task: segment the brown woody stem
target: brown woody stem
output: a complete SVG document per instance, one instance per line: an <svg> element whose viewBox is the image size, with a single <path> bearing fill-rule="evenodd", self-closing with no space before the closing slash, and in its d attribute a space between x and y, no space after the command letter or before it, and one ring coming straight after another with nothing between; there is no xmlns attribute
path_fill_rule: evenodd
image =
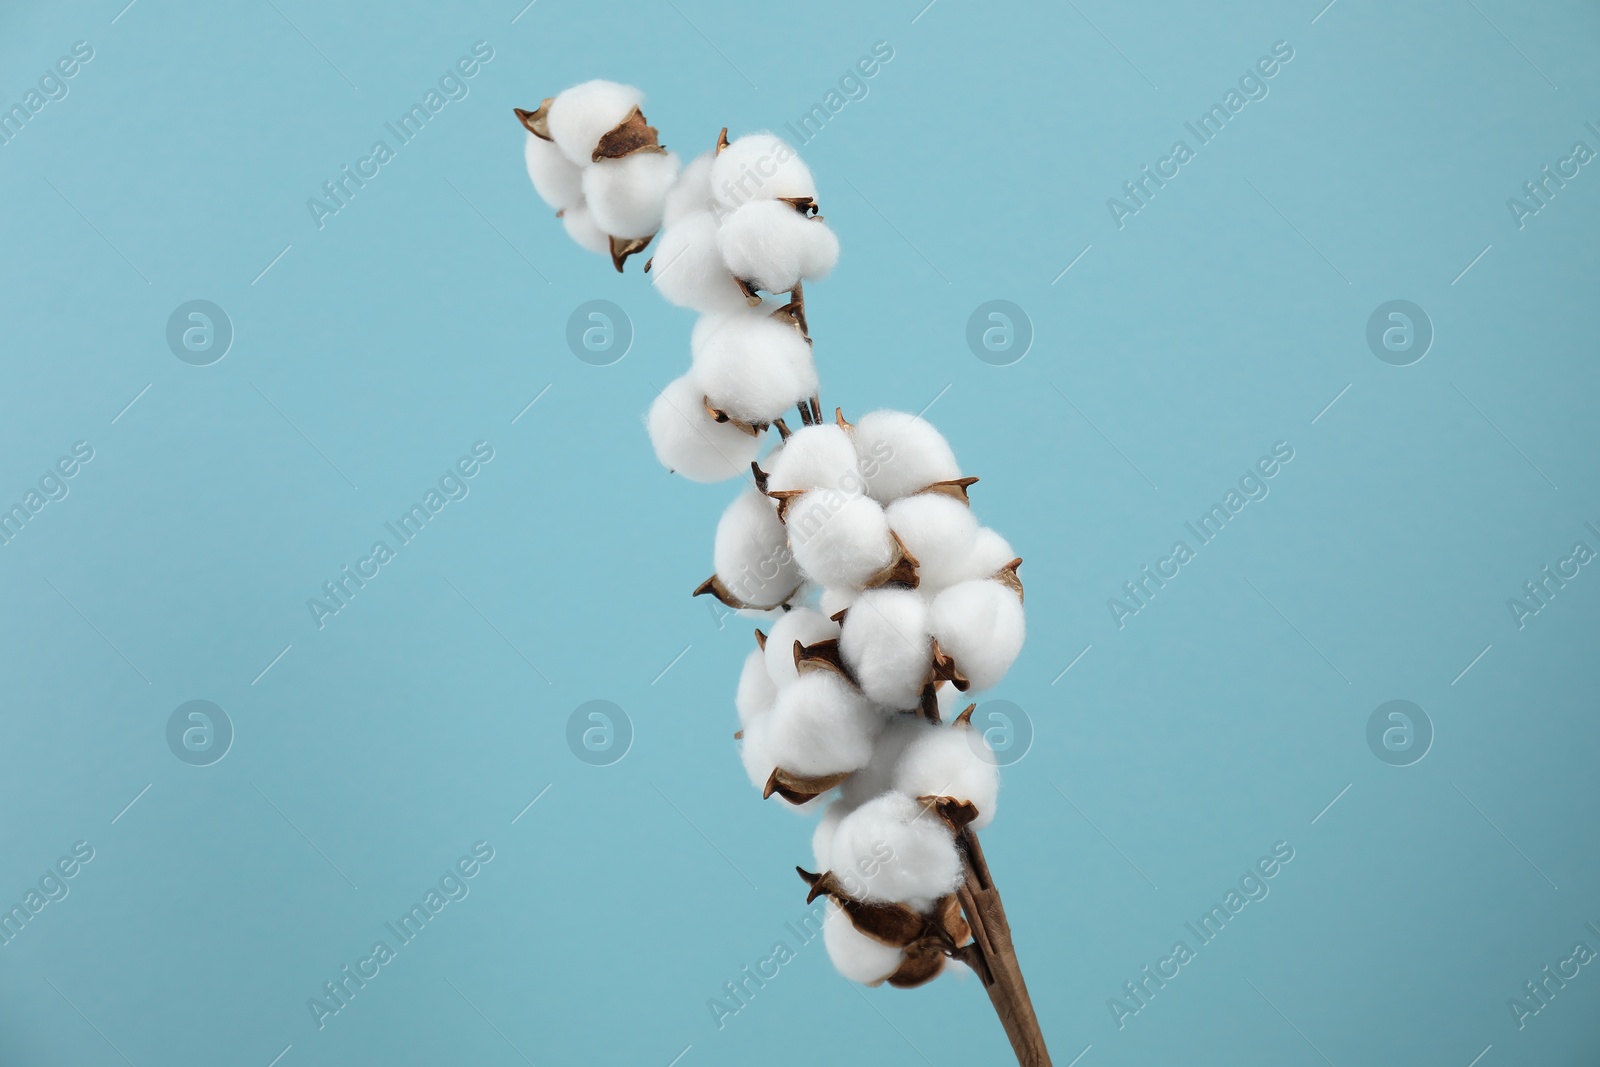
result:
<svg viewBox="0 0 1600 1067"><path fill-rule="evenodd" d="M968 826L958 834L956 840L965 860L965 884L957 890L964 914L973 932L975 948L983 966L974 968L984 985L1021 1067L1050 1067L1051 1061L1018 961L1005 911L998 891L994 885L976 833Z"/></svg>

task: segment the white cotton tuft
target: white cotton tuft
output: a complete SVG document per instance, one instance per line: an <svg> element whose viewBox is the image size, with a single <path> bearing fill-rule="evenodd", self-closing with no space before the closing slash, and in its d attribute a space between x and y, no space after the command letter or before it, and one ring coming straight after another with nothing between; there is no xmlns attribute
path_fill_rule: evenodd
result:
<svg viewBox="0 0 1600 1067"><path fill-rule="evenodd" d="M551 137L565 156L573 163L585 167L591 165L593 154L601 138L626 120L634 109L643 103L644 95L637 88L603 80L592 80L568 88L555 97L549 108L547 122Z"/></svg>
<svg viewBox="0 0 1600 1067"><path fill-rule="evenodd" d="M715 202L711 196L710 177L713 153L708 151L696 157L683 168L667 193L663 205L663 224L669 228L688 216L702 212L710 213Z"/></svg>
<svg viewBox="0 0 1600 1067"><path fill-rule="evenodd" d="M810 491L795 499L787 510L786 521L792 550L804 573L825 586L846 585L859 588L865 581L888 566L894 559L894 549L886 516L881 506L867 497L849 495L835 489L820 489Z"/></svg>
<svg viewBox="0 0 1600 1067"><path fill-rule="evenodd" d="M813 856L815 867L818 872L826 871L830 860L832 838L838 824L851 809L851 805L841 799L834 799L824 809L813 832L812 841Z"/></svg>
<svg viewBox="0 0 1600 1067"><path fill-rule="evenodd" d="M830 900L822 931L824 943L828 956L838 972L848 980L868 985L877 985L897 971L903 961L903 951L897 947L886 945L857 930L847 914Z"/></svg>
<svg viewBox="0 0 1600 1067"><path fill-rule="evenodd" d="M838 261L839 240L820 218L807 218L785 201L759 200L747 203L723 218L717 236L721 254L731 272L757 289L772 293L789 292L801 281L824 277Z"/></svg>
<svg viewBox="0 0 1600 1067"><path fill-rule="evenodd" d="M772 775L776 765L768 740L768 731L773 717L768 713L755 718L743 728L743 735L739 742L740 758L749 780L757 789L764 789Z"/></svg>
<svg viewBox="0 0 1600 1067"><path fill-rule="evenodd" d="M819 596L818 610L823 614L830 617L850 607L859 596L858 591L848 586L823 586Z"/></svg>
<svg viewBox="0 0 1600 1067"><path fill-rule="evenodd" d="M692 340L694 371L715 406L736 418L752 422L770 422L817 391L817 376L809 345L793 326L775 320L760 309L716 315L712 323L698 322Z"/></svg>
<svg viewBox="0 0 1600 1067"><path fill-rule="evenodd" d="M957 668L970 680L972 690L990 689L999 682L1019 654L1025 638L1025 618L1021 602L1012 590L998 581L976 579L962 582L947 589L934 598L930 613L933 632L943 651L953 659Z"/></svg>
<svg viewBox="0 0 1600 1067"><path fill-rule="evenodd" d="M917 592L909 589L887 588L864 591L850 608L841 627L840 651L864 693L873 701L890 708L908 710L916 707L930 672L931 652L927 601Z"/></svg>
<svg viewBox="0 0 1600 1067"><path fill-rule="evenodd" d="M607 159L594 163L584 170L582 182L584 198L597 225L609 235L621 238L646 238L655 234L661 227L665 197L678 172L679 160L674 153L641 151L616 159Z"/></svg>
<svg viewBox="0 0 1600 1067"><path fill-rule="evenodd" d="M745 297L726 267L717 246L716 222L708 212L697 212L667 223L661 233L651 260L649 278L656 291L672 304L704 313L733 311L747 307Z"/></svg>
<svg viewBox="0 0 1600 1067"><path fill-rule="evenodd" d="M890 791L866 802L843 818L834 833L830 868L853 896L873 902L901 902L925 914L936 900L954 891L963 879L962 861L947 824L910 796Z"/></svg>
<svg viewBox="0 0 1600 1067"><path fill-rule="evenodd" d="M797 640L807 646L839 636L839 624L817 611L807 607L797 607L780 616L773 626L767 638L764 655L768 674L778 688L782 689L796 681L797 673L793 656L793 646Z"/></svg>
<svg viewBox="0 0 1600 1067"><path fill-rule="evenodd" d="M703 388L691 372L671 382L653 402L646 418L647 429L657 458L668 469L698 483L722 481L748 471L761 446L758 439L729 424L716 422L705 409Z"/></svg>
<svg viewBox="0 0 1600 1067"><path fill-rule="evenodd" d="M816 198L816 188L811 173L794 149L773 134L763 132L738 138L713 158L710 175L711 194L724 209L731 211L752 200L773 200L781 198Z"/></svg>
<svg viewBox="0 0 1600 1067"><path fill-rule="evenodd" d="M969 577L965 572L979 528L977 521L968 505L941 493L918 493L895 501L885 509L891 528L901 539L907 550L918 562L919 588L926 596Z"/></svg>
<svg viewBox="0 0 1600 1067"><path fill-rule="evenodd" d="M797 775L820 776L853 771L869 762L873 741L884 725L883 715L838 673L811 670L780 691L770 717L765 720L767 752L777 766Z"/></svg>
<svg viewBox="0 0 1600 1067"><path fill-rule="evenodd" d="M784 443L783 452L770 464L767 492L802 490L826 487L836 488L852 494L864 492L864 483L857 469L857 458L851 441L845 430L837 425L825 423L803 427L792 433Z"/></svg>
<svg viewBox="0 0 1600 1067"><path fill-rule="evenodd" d="M778 520L773 502L753 487L740 493L721 516L715 533L713 557L716 576L734 597L756 608L774 608L788 598L800 584L801 574L788 547L785 526Z"/></svg>
<svg viewBox="0 0 1600 1067"><path fill-rule="evenodd" d="M540 197L554 209L566 209L582 202L582 170L562 153L556 145L529 132L525 144L525 163L531 181Z"/></svg>
<svg viewBox="0 0 1600 1067"><path fill-rule="evenodd" d="M903 752L897 764L892 783L894 790L912 797L945 796L975 804L979 816L971 825L976 831L986 828L994 819L999 783L998 768L981 732L970 726L956 725L936 726L930 725Z"/></svg>
<svg viewBox="0 0 1600 1067"><path fill-rule="evenodd" d="M599 228L587 206L580 202L564 209L561 216L564 228L571 239L581 247L592 252L603 254L610 254L610 243L606 234Z"/></svg>
<svg viewBox="0 0 1600 1067"><path fill-rule="evenodd" d="M777 694L777 689L767 671L763 654L759 649L754 649L747 655L742 668L735 698L735 703L742 729L748 729L755 720L764 716L769 712Z"/></svg>
<svg viewBox="0 0 1600 1067"><path fill-rule="evenodd" d="M992 529L985 527L978 530L966 558L958 569L960 580L992 577L1017 557L1011 545L1002 536Z"/></svg>
<svg viewBox="0 0 1600 1067"><path fill-rule="evenodd" d="M892 715L885 730L875 739L871 759L840 786L841 800L853 807L889 791L901 757L906 748L926 730L938 728L919 716L907 714Z"/></svg>
<svg viewBox="0 0 1600 1067"><path fill-rule="evenodd" d="M959 466L950 447L941 434L929 423L917 416L901 412L882 410L864 415L854 427L854 438L868 483L868 493L880 502L887 503L916 492L929 484L961 477Z"/></svg>

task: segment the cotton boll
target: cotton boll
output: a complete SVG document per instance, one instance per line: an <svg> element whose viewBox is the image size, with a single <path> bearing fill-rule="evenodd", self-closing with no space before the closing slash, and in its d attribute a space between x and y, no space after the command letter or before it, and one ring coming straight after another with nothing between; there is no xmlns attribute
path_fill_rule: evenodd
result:
<svg viewBox="0 0 1600 1067"><path fill-rule="evenodd" d="M657 292L672 304L705 313L737 310L747 307L745 297L726 267L717 246L716 223L708 212L698 212L668 223L661 233L651 262L650 279Z"/></svg>
<svg viewBox="0 0 1600 1067"><path fill-rule="evenodd" d="M748 653L743 665L735 698L735 703L742 729L748 729L757 718L764 716L769 712L778 691L768 674L762 652L757 648Z"/></svg>
<svg viewBox="0 0 1600 1067"><path fill-rule="evenodd" d="M797 607L781 616L772 627L766 642L765 661L768 675L780 690L796 681L797 673L793 656L793 647L796 640L807 646L838 637L840 631L839 624L817 611L806 607Z"/></svg>
<svg viewBox="0 0 1600 1067"><path fill-rule="evenodd" d="M912 797L945 796L975 804L979 817L971 824L974 830L982 830L992 822L995 813L999 782L998 768L992 756L985 760L983 753L990 751L981 734L967 725L932 726L923 732L906 748L897 764L892 784L895 791Z"/></svg>
<svg viewBox="0 0 1600 1067"><path fill-rule="evenodd" d="M809 671L787 687L781 688L767 724L765 743L776 765L791 773L807 776L823 776L853 771L869 762L873 741L885 724L882 715L842 677L829 671Z"/></svg>
<svg viewBox="0 0 1600 1067"><path fill-rule="evenodd" d="M556 145L529 132L525 144L525 163L530 178L539 196L552 207L558 209L570 208L582 201L582 170L562 153Z"/></svg>
<svg viewBox="0 0 1600 1067"><path fill-rule="evenodd" d="M833 799L824 809L812 835L812 845L814 862L817 871L821 872L826 870L830 861L831 847L834 832L842 818L850 811L852 806L841 799Z"/></svg>
<svg viewBox="0 0 1600 1067"><path fill-rule="evenodd" d="M891 528L901 539L909 553L918 561L919 589L926 595L953 584L969 576L964 570L971 556L979 526L969 507L957 500L941 493L919 493L894 501L885 509Z"/></svg>
<svg viewBox="0 0 1600 1067"><path fill-rule="evenodd" d="M722 481L748 471L760 447L760 440L729 424L716 422L705 409L703 389L692 373L672 381L653 402L646 418L647 429L657 458L668 469L698 483Z"/></svg>
<svg viewBox="0 0 1600 1067"><path fill-rule="evenodd" d="M785 441L784 450L770 466L767 487L768 493L830 487L854 494L863 493L865 484L857 469L857 460L852 442L844 429L832 423L800 427Z"/></svg>
<svg viewBox="0 0 1600 1067"><path fill-rule="evenodd" d="M911 494L932 483L960 478L960 470L950 446L934 427L920 417L901 412L882 410L864 415L854 428L853 435L867 480L869 494L881 502L887 503Z"/></svg>
<svg viewBox="0 0 1600 1067"><path fill-rule="evenodd" d="M903 959L903 951L897 947L886 945L857 930L847 914L830 900L822 931L825 948L831 961L839 973L848 980L869 985L881 983L898 969Z"/></svg>
<svg viewBox="0 0 1600 1067"><path fill-rule="evenodd" d="M609 255L610 245L607 235L599 228L587 206L581 202L563 209L562 222L569 237L581 247L592 252Z"/></svg>
<svg viewBox="0 0 1600 1067"><path fill-rule="evenodd" d="M888 724L874 742L872 755L868 763L853 774L840 787L841 799L854 808L875 797L889 791L902 754L926 730L939 728L919 716L907 714L898 714L890 717Z"/></svg>
<svg viewBox="0 0 1600 1067"><path fill-rule="evenodd" d="M758 310L719 315L711 325L697 324L693 356L694 371L715 406L738 419L754 422L770 422L817 391L817 377L808 342L792 327Z"/></svg>
<svg viewBox="0 0 1600 1067"><path fill-rule="evenodd" d="M753 488L740 493L719 520L714 540L713 557L716 576L732 596L754 607L771 608L780 604L800 585L801 575L788 547L785 527L778 519L772 501Z"/></svg>
<svg viewBox="0 0 1600 1067"><path fill-rule="evenodd" d="M931 653L927 601L915 590L885 588L863 592L846 615L841 628L840 651L864 693L875 703L905 711L916 707L930 671Z"/></svg>
<svg viewBox="0 0 1600 1067"><path fill-rule="evenodd" d="M825 586L820 590L818 609L823 615L831 617L850 607L859 596L859 591L847 586Z"/></svg>
<svg viewBox="0 0 1600 1067"><path fill-rule="evenodd" d="M731 211L752 200L775 200L781 198L816 198L816 188L811 173L793 148L771 133L759 133L738 138L713 158L710 175L711 194L725 210Z"/></svg>
<svg viewBox="0 0 1600 1067"><path fill-rule="evenodd" d="M873 902L901 902L925 914L937 899L953 891L963 878L962 862L947 823L910 796L891 791L871 799L844 817L835 831L831 847L831 869L853 896Z"/></svg>
<svg viewBox="0 0 1600 1067"><path fill-rule="evenodd" d="M552 139L566 157L579 166L589 166L600 139L627 119L635 107L642 105L645 96L636 88L604 80L592 80L568 88L555 97L549 107L547 122Z"/></svg>
<svg viewBox="0 0 1600 1067"><path fill-rule="evenodd" d="M1011 545L999 534L990 528L985 527L978 530L965 559L958 569L958 580L992 577L1017 557Z"/></svg>
<svg viewBox="0 0 1600 1067"><path fill-rule="evenodd" d="M846 585L859 588L866 580L884 569L893 561L895 552L886 516L881 506L871 499L846 494L836 489L816 489L796 498L788 509L786 520L792 550L804 574L826 585Z"/></svg>
<svg viewBox="0 0 1600 1067"><path fill-rule="evenodd" d="M711 194L710 179L712 162L714 153L708 151L698 156L683 168L667 193L664 201L663 224L669 228L690 215L702 212L710 213L714 202Z"/></svg>
<svg viewBox="0 0 1600 1067"><path fill-rule="evenodd" d="M739 744L740 758L751 784L763 790L777 766L767 739L772 717L769 713L758 716L745 726Z"/></svg>
<svg viewBox="0 0 1600 1067"><path fill-rule="evenodd" d="M1014 592L997 581L977 579L964 581L940 593L932 602L930 614L933 632L943 651L951 657L976 690L989 689L999 682L1020 652L1025 636L1025 620L1022 604Z"/></svg>
<svg viewBox="0 0 1600 1067"><path fill-rule="evenodd" d="M665 195L678 174L679 158L671 152L638 151L617 159L605 159L592 164L584 170L582 180L583 194L597 225L607 234L619 238L645 238L654 235L661 228Z"/></svg>
<svg viewBox="0 0 1600 1067"><path fill-rule="evenodd" d="M730 271L756 288L770 293L789 292L802 280L824 277L837 262L839 247L837 238L821 219L805 217L784 201L758 200L744 204L722 219L717 236L722 256Z"/></svg>

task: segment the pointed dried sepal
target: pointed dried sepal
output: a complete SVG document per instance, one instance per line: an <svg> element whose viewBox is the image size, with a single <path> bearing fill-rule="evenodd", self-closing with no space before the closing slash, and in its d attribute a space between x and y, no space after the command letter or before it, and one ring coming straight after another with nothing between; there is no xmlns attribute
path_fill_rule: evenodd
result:
<svg viewBox="0 0 1600 1067"><path fill-rule="evenodd" d="M788 511L792 503L808 490L783 490L765 493L771 498L777 501L777 516L780 522L786 523Z"/></svg>
<svg viewBox="0 0 1600 1067"><path fill-rule="evenodd" d="M803 301L791 301L773 311L770 318L793 327L804 338L810 342Z"/></svg>
<svg viewBox="0 0 1600 1067"><path fill-rule="evenodd" d="M815 216L818 210L818 206L813 197L780 197L775 199L788 204L800 214L809 218Z"/></svg>
<svg viewBox="0 0 1600 1067"><path fill-rule="evenodd" d="M918 492L930 492L949 496L966 505L971 506L967 489L980 480L976 477L964 477L932 483Z"/></svg>
<svg viewBox="0 0 1600 1067"><path fill-rule="evenodd" d="M929 930L928 920L904 904L867 902L857 899L849 894L840 880L830 871L816 876L796 867L797 871L810 887L806 903L810 904L819 896L828 895L849 918L858 931L883 944L895 947L904 947L925 938Z"/></svg>
<svg viewBox="0 0 1600 1067"><path fill-rule="evenodd" d="M722 127L718 137L714 154L718 155L729 146L729 141L727 135L727 127Z"/></svg>
<svg viewBox="0 0 1600 1067"><path fill-rule="evenodd" d="M751 464L753 479L756 487L760 492L765 493L769 475L760 468L758 461L752 461Z"/></svg>
<svg viewBox="0 0 1600 1067"><path fill-rule="evenodd" d="M657 129L648 125L640 109L636 106L625 120L601 137L592 155L592 162L598 162L604 159L617 159L641 151L663 153L667 150L660 145Z"/></svg>
<svg viewBox="0 0 1600 1067"><path fill-rule="evenodd" d="M970 926L962 913L959 898L954 894L948 894L936 902L934 908L935 924L951 947L955 948L966 944L972 937Z"/></svg>
<svg viewBox="0 0 1600 1067"><path fill-rule="evenodd" d="M531 112L520 108L513 108L514 112L521 123L529 132L546 141L553 141L548 129L548 110L554 98L544 98L537 110Z"/></svg>
<svg viewBox="0 0 1600 1067"><path fill-rule="evenodd" d="M773 425L778 431L779 435L782 440L787 440L792 432L781 417L774 420Z"/></svg>
<svg viewBox="0 0 1600 1067"><path fill-rule="evenodd" d="M735 740L742 740L744 736L744 732L741 728L741 730L735 732L733 736Z"/></svg>
<svg viewBox="0 0 1600 1067"><path fill-rule="evenodd" d="M916 798L919 802L937 814L949 827L954 834L960 835L967 826L978 817L979 812L976 806L969 801L961 801L950 797L929 795Z"/></svg>
<svg viewBox="0 0 1600 1067"><path fill-rule="evenodd" d="M776 608L791 597L796 590L792 590L777 603L769 605L759 605L746 602L734 595L717 576L713 575L700 584L691 595L697 596L709 594L714 596L726 606L738 610L746 610L767 611Z"/></svg>
<svg viewBox="0 0 1600 1067"><path fill-rule="evenodd" d="M767 640L767 634L757 627L754 632L755 638L759 649L765 651Z"/></svg>
<svg viewBox="0 0 1600 1067"><path fill-rule="evenodd" d="M757 290L746 281L736 277L735 280L738 287L744 296L748 306L752 307L758 307L763 302Z"/></svg>
<svg viewBox="0 0 1600 1067"><path fill-rule="evenodd" d="M708 397L702 397L703 406L708 415L717 423L730 425L752 437L759 437L765 430L768 424L750 422L736 418L724 411L713 406Z"/></svg>
<svg viewBox="0 0 1600 1067"><path fill-rule="evenodd" d="M844 663L837 638L830 638L808 646L796 640L793 649L794 663L798 674L821 670L837 674L854 684L854 679L848 667Z"/></svg>
<svg viewBox="0 0 1600 1067"><path fill-rule="evenodd" d="M965 692L970 686L970 682L957 666L954 659L940 649L939 642L935 638L932 642L932 677L936 682L943 681L951 682L958 692Z"/></svg>
<svg viewBox="0 0 1600 1067"><path fill-rule="evenodd" d="M854 430L854 425L846 420L842 413L842 408L836 406L836 424L842 429L848 432Z"/></svg>
<svg viewBox="0 0 1600 1067"><path fill-rule="evenodd" d="M862 589L873 589L892 584L904 585L909 588L916 588L920 580L917 572L918 562L909 552L900 537L891 530L890 534L895 554L889 565L867 579Z"/></svg>
<svg viewBox="0 0 1600 1067"><path fill-rule="evenodd" d="M844 781L852 772L845 772L821 776L807 776L792 773L776 767L768 780L763 792L764 800L776 794L792 804L799 805L806 803Z"/></svg>
<svg viewBox="0 0 1600 1067"><path fill-rule="evenodd" d="M647 247L653 238L653 234L647 237L637 238L627 238L609 237L609 247L613 264L617 272L622 273L626 259Z"/></svg>
<svg viewBox="0 0 1600 1067"><path fill-rule="evenodd" d="M886 980L891 987L903 989L915 988L933 980L941 973L946 958L943 947L934 939L925 939L905 948L905 957L899 967Z"/></svg>
<svg viewBox="0 0 1600 1067"><path fill-rule="evenodd" d="M1019 602L1024 599L1024 589L1018 573L1018 569L1023 561L1019 557L1014 559L994 575L994 579L1012 590L1019 597Z"/></svg>
<svg viewBox="0 0 1600 1067"><path fill-rule="evenodd" d="M971 703L957 716L952 725L964 728L971 728L971 719L976 707L976 703Z"/></svg>
<svg viewBox="0 0 1600 1067"><path fill-rule="evenodd" d="M849 608L844 608L839 611L834 613L829 617L831 621L842 624L847 615Z"/></svg>
<svg viewBox="0 0 1600 1067"><path fill-rule="evenodd" d="M937 695L937 683L930 680L924 686L920 695L918 713L932 724L937 725L941 724L941 718Z"/></svg>

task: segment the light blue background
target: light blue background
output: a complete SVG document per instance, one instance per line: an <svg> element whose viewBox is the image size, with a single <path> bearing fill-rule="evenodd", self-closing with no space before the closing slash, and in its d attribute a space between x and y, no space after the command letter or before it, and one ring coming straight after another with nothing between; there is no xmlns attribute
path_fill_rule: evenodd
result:
<svg viewBox="0 0 1600 1067"><path fill-rule="evenodd" d="M1505 602L1600 520L1594 405L1599 174L1591 164L1519 231L1504 202L1600 122L1594 5L1467 0L1112 5L649 3L229 4L99 0L0 11L0 96L8 107L78 39L96 56L0 154L0 499L9 507L78 439L96 456L0 555L0 899L8 906L80 838L97 856L0 954L0 1061L8 1065L444 1063L520 1064L1002 1063L1010 1053L978 983L946 979L920 991L855 990L783 927L801 916L809 823L750 791L731 745L733 687L751 628L686 595L710 570L710 537L730 487L689 485L657 469L638 417L686 361L690 317L570 243L527 185L512 110L596 75L641 84L665 143L684 152L800 117L879 39L895 56L804 151L845 251L835 274L808 294L826 408L924 407L981 482L974 505L1023 555L1032 633L1002 692L1031 716L1035 747L1006 774L1000 819L984 838L1057 1067L1147 1063L1541 1065L1593 1062L1600 972L1589 966L1520 1032L1505 1003L1600 921L1595 695L1600 576L1591 565L1520 631ZM496 850L470 889L319 1032L305 1004L480 839ZM1106 1004L1278 840L1297 850L1270 890L1119 1031ZM1105 604L1280 439L1296 458L1147 608L1118 630ZM496 458L320 632L304 604L479 439ZM1279 40L1296 54L1226 130L1120 231L1105 204ZM481 39L495 57L323 230L304 205ZM1397 369L1366 349L1367 315L1394 297L1425 307L1437 333L1426 359ZM997 369L966 349L966 317L993 297L1021 304L1037 333L1026 359ZM196 697L225 707L237 736L221 763L191 768L165 746L168 714ZM627 358L601 369L567 351L566 317L591 298L620 303L637 332ZM1367 716L1394 697L1421 704L1438 734L1421 763L1388 767L1365 744ZM597 697L624 707L637 735L621 763L589 767L565 746L567 715ZM194 368L166 348L168 314L197 297L225 307L237 333L226 359ZM798 956L720 1031L705 1003L782 938Z"/></svg>

